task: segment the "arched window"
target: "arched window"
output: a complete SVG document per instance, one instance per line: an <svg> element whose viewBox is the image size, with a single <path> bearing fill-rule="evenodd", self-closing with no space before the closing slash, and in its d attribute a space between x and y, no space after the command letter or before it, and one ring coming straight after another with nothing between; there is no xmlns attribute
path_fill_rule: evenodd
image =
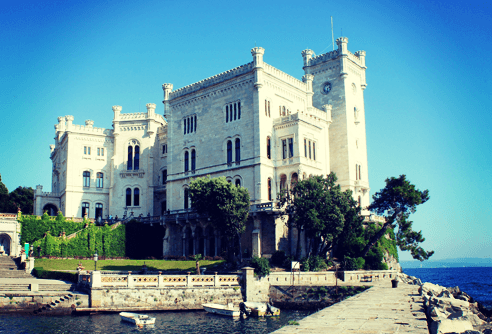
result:
<svg viewBox="0 0 492 334"><path fill-rule="evenodd" d="M83 174L83 187L90 187L90 172L88 171L84 171Z"/></svg>
<svg viewBox="0 0 492 334"><path fill-rule="evenodd" d="M130 188L127 188L126 191L126 207L131 206L131 200L132 192Z"/></svg>
<svg viewBox="0 0 492 334"><path fill-rule="evenodd" d="M103 188L103 173L98 172L96 175L96 188Z"/></svg>
<svg viewBox="0 0 492 334"><path fill-rule="evenodd" d="M227 163L231 163L232 161L232 142L229 140L227 143Z"/></svg>
<svg viewBox="0 0 492 334"><path fill-rule="evenodd" d="M271 159L271 140L269 136L267 138L267 158L270 159Z"/></svg>
<svg viewBox="0 0 492 334"><path fill-rule="evenodd" d="M96 203L95 208L95 218L98 219L102 218L103 214L103 204L101 203Z"/></svg>
<svg viewBox="0 0 492 334"><path fill-rule="evenodd" d="M184 171L187 172L189 171L189 152L187 151L185 151L184 160L185 158L184 163Z"/></svg>
<svg viewBox="0 0 492 334"><path fill-rule="evenodd" d="M286 110L285 105L282 110L282 116L286 116Z"/></svg>
<svg viewBox="0 0 492 334"><path fill-rule="evenodd" d="M127 166L127 170L132 170L133 166L133 148L132 146L128 146L128 155Z"/></svg>
<svg viewBox="0 0 492 334"><path fill-rule="evenodd" d="M136 146L135 147L134 164L134 170L139 170L139 147L138 145Z"/></svg>
<svg viewBox="0 0 492 334"><path fill-rule="evenodd" d="M236 179L235 181L235 185L238 187L242 186L241 185L241 183L240 179Z"/></svg>
<svg viewBox="0 0 492 334"><path fill-rule="evenodd" d="M272 179L270 178L269 177L267 181L268 195L268 201L271 201L272 199L272 193L271 189L272 185Z"/></svg>
<svg viewBox="0 0 492 334"><path fill-rule="evenodd" d="M297 173L293 173L291 177L291 188L293 188L298 181L298 175Z"/></svg>
<svg viewBox="0 0 492 334"><path fill-rule="evenodd" d="M287 178L285 174L282 174L280 177L280 190L285 190L286 188L286 184Z"/></svg>
<svg viewBox="0 0 492 334"><path fill-rule="evenodd" d="M83 202L82 205L82 217L86 217L85 216L89 217L89 208L90 206L88 202Z"/></svg>
<svg viewBox="0 0 492 334"><path fill-rule="evenodd" d="M193 149L191 152L191 170L194 171L195 171L196 167L196 151Z"/></svg>
<svg viewBox="0 0 492 334"><path fill-rule="evenodd" d="M235 143L235 161L238 162L241 160L240 149L240 139L238 138L236 138Z"/></svg>
<svg viewBox="0 0 492 334"><path fill-rule="evenodd" d="M162 182L164 185L167 181L167 170L163 170L162 173Z"/></svg>
<svg viewBox="0 0 492 334"><path fill-rule="evenodd" d="M184 209L188 209L189 207L189 197L188 188L185 188L184 191Z"/></svg>
<svg viewBox="0 0 492 334"><path fill-rule="evenodd" d="M138 206L140 205L139 200L139 190L140 189L136 188L134 190L134 206Z"/></svg>

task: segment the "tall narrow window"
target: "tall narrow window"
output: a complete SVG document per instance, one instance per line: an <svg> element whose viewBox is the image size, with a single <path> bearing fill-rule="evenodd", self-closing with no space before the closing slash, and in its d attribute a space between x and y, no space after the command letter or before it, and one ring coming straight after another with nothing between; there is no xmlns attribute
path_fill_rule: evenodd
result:
<svg viewBox="0 0 492 334"><path fill-rule="evenodd" d="M103 204L101 203L96 203L95 208L95 218L99 220L100 219L102 218L103 214Z"/></svg>
<svg viewBox="0 0 492 334"><path fill-rule="evenodd" d="M240 139L238 138L236 138L235 143L235 161L238 162L241 160L240 149Z"/></svg>
<svg viewBox="0 0 492 334"><path fill-rule="evenodd" d="M194 124L193 126L194 122L194 118L192 117L190 118L191 124L191 131L189 132L193 132L194 128Z"/></svg>
<svg viewBox="0 0 492 334"><path fill-rule="evenodd" d="M187 172L189 171L189 153L190 152L186 151L184 157L185 161L184 162L184 171Z"/></svg>
<svg viewBox="0 0 492 334"><path fill-rule="evenodd" d="M356 163L356 175L355 173L356 177L356 180L358 180L358 166Z"/></svg>
<svg viewBox="0 0 492 334"><path fill-rule="evenodd" d="M226 124L229 120L229 107L230 106L226 105Z"/></svg>
<svg viewBox="0 0 492 334"><path fill-rule="evenodd" d="M229 141L227 143L227 163L231 163L232 161L232 143L233 142Z"/></svg>
<svg viewBox="0 0 492 334"><path fill-rule="evenodd" d="M240 179L236 179L235 182L236 187L240 187L241 185Z"/></svg>
<svg viewBox="0 0 492 334"><path fill-rule="evenodd" d="M100 156L100 148L97 148L97 155Z"/></svg>
<svg viewBox="0 0 492 334"><path fill-rule="evenodd" d="M101 156L104 156L104 148L101 148Z"/></svg>
<svg viewBox="0 0 492 334"><path fill-rule="evenodd" d="M162 173L162 182L164 185L167 181L167 170L163 170Z"/></svg>
<svg viewBox="0 0 492 334"><path fill-rule="evenodd" d="M316 155L315 142L313 142L313 160L316 160Z"/></svg>
<svg viewBox="0 0 492 334"><path fill-rule="evenodd" d="M286 116L286 110L285 105L282 110L282 116Z"/></svg>
<svg viewBox="0 0 492 334"><path fill-rule="evenodd" d="M86 187L90 187L90 172L88 171L84 171L83 174L83 186Z"/></svg>
<svg viewBox="0 0 492 334"><path fill-rule="evenodd" d="M358 206L361 207L361 196L358 196Z"/></svg>
<svg viewBox="0 0 492 334"><path fill-rule="evenodd" d="M285 174L282 174L280 177L280 190L285 190L286 188L286 184L287 178Z"/></svg>
<svg viewBox="0 0 492 334"><path fill-rule="evenodd" d="M233 109L232 104L230 104L229 109L229 114L230 112L229 117L230 121L233 121Z"/></svg>
<svg viewBox="0 0 492 334"><path fill-rule="evenodd" d="M84 154L87 154L87 146L84 146Z"/></svg>
<svg viewBox="0 0 492 334"><path fill-rule="evenodd" d="M92 154L91 153L91 147L88 147L88 155Z"/></svg>
<svg viewBox="0 0 492 334"><path fill-rule="evenodd" d="M131 202L132 192L130 188L127 188L126 191L126 207L131 206Z"/></svg>
<svg viewBox="0 0 492 334"><path fill-rule="evenodd" d="M136 188L134 190L134 206L140 206L139 199L139 190L140 189Z"/></svg>
<svg viewBox="0 0 492 334"><path fill-rule="evenodd" d="M139 147L138 145L136 146L135 147L134 164L134 170L139 170Z"/></svg>
<svg viewBox="0 0 492 334"><path fill-rule="evenodd" d="M188 188L185 188L184 191L184 209L188 209L189 207L189 199Z"/></svg>
<svg viewBox="0 0 492 334"><path fill-rule="evenodd" d="M267 100L265 100L265 116L269 115L268 114L267 104Z"/></svg>
<svg viewBox="0 0 492 334"><path fill-rule="evenodd" d="M270 159L271 159L271 141L270 137L267 137L267 158Z"/></svg>
<svg viewBox="0 0 492 334"><path fill-rule="evenodd" d="M241 103L239 102L237 103L238 107L238 119L242 118L241 117Z"/></svg>
<svg viewBox="0 0 492 334"><path fill-rule="evenodd" d="M234 104L234 120L238 119L237 118L237 106L235 102Z"/></svg>
<svg viewBox="0 0 492 334"><path fill-rule="evenodd" d="M282 116L281 106L279 106L279 116Z"/></svg>
<svg viewBox="0 0 492 334"><path fill-rule="evenodd" d="M82 205L82 217L86 217L85 216L89 217L89 208L90 206L88 202L83 202Z"/></svg>
<svg viewBox="0 0 492 334"><path fill-rule="evenodd" d="M358 170L359 168L358 172L359 170L359 180L361 180L361 166L360 164Z"/></svg>
<svg viewBox="0 0 492 334"><path fill-rule="evenodd" d="M287 157L287 143L286 139L282 139L282 159L286 159Z"/></svg>
<svg viewBox="0 0 492 334"><path fill-rule="evenodd" d="M294 150L293 145L293 138L289 138L288 140L289 148L289 158L293 157L294 154L293 153Z"/></svg>
<svg viewBox="0 0 492 334"><path fill-rule="evenodd" d="M268 117L270 117L270 101L268 101Z"/></svg>
<svg viewBox="0 0 492 334"><path fill-rule="evenodd" d="M197 126L197 117L195 114L194 119L195 119L194 126L194 132L196 132Z"/></svg>
<svg viewBox="0 0 492 334"><path fill-rule="evenodd" d="M269 177L267 181L268 195L268 201L271 201L272 199L272 194L271 190L272 184L272 179L270 178Z"/></svg>
<svg viewBox="0 0 492 334"><path fill-rule="evenodd" d="M162 145L162 154L166 154L167 152L167 145Z"/></svg>
<svg viewBox="0 0 492 334"><path fill-rule="evenodd" d="M133 148L132 146L128 146L128 155L127 166L127 170L132 170L133 166Z"/></svg>
<svg viewBox="0 0 492 334"><path fill-rule="evenodd" d="M183 121L184 127L184 134L188 133L186 132L187 128L187 124L186 117Z"/></svg>
<svg viewBox="0 0 492 334"><path fill-rule="evenodd" d="M96 174L96 188L103 188L103 173L100 173L100 172Z"/></svg>
<svg viewBox="0 0 492 334"><path fill-rule="evenodd" d="M293 173L291 177L291 189L297 184L298 180L298 175L297 173Z"/></svg>
<svg viewBox="0 0 492 334"><path fill-rule="evenodd" d="M195 171L196 167L196 151L193 149L191 152L191 170L194 171Z"/></svg>
<svg viewBox="0 0 492 334"><path fill-rule="evenodd" d="M191 129L190 124L190 120L188 117L187 126L187 133L190 133L190 127Z"/></svg>
<svg viewBox="0 0 492 334"><path fill-rule="evenodd" d="M308 142L309 150L309 159L311 159L311 141Z"/></svg>
<svg viewBox="0 0 492 334"><path fill-rule="evenodd" d="M308 140L304 139L304 146L305 156L307 159L307 141Z"/></svg>

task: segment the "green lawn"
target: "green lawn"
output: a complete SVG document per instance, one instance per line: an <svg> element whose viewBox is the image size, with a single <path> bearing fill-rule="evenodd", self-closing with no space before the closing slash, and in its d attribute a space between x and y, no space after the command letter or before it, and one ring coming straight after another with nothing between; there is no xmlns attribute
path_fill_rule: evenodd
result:
<svg viewBox="0 0 492 334"><path fill-rule="evenodd" d="M195 261L182 261L160 260L101 260L97 262L97 270L104 270L136 271L140 271L145 262L149 271L153 271L194 270L195 268ZM62 259L35 259L35 267L50 271L54 271L77 270L78 265L80 261L85 269L86 270L94 270L94 260ZM210 268L223 262L225 260L213 261L200 260L200 267L202 268L206 267Z"/></svg>

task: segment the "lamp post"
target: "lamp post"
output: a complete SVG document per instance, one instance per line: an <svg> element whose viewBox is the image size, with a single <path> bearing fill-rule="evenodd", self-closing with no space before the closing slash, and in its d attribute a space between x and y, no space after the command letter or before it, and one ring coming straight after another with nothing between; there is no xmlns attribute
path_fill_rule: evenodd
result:
<svg viewBox="0 0 492 334"><path fill-rule="evenodd" d="M95 267L95 271L97 271L97 264L98 258L97 249L96 252L94 255Z"/></svg>

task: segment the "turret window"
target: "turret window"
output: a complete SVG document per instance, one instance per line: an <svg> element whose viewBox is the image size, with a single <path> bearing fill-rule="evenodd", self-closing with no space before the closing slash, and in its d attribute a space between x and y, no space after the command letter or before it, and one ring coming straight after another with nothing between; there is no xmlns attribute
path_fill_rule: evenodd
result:
<svg viewBox="0 0 492 334"><path fill-rule="evenodd" d="M135 140L131 140L128 145L127 164L127 170L139 170L139 166L140 150L139 146L138 141Z"/></svg>

